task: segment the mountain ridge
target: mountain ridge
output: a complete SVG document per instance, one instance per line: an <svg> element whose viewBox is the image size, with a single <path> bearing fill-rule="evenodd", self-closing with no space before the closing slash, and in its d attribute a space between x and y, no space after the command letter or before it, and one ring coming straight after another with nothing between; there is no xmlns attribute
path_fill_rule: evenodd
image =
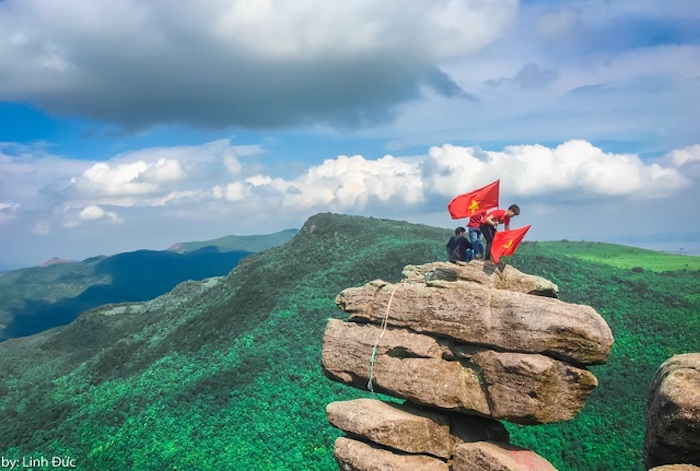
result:
<svg viewBox="0 0 700 471"><path fill-rule="evenodd" d="M320 366L321 339L327 318L344 318L333 301L341 290L377 279L396 283L404 266L442 260L449 230L389 220L324 213L311 217L294 238L281 246L246 257L227 275L178 284L174 290L150 301L103 306L83 313L70 325L32 336L0 343L0 369L7 373L0 381L0 409L8 418L0 423L0 443L7 444L6 457L43 453L73 456L84 469L182 469L333 470L332 443L339 434L325 422L325 403L361 397L360 392L346 391L324 379ZM514 443L532 449L564 471L583 469L641 469L643 416L648 384L659 364L671 354L700 349L700 341L689 334L700 328L692 314L698 310L697 272L637 272L547 253L546 248L526 244L508 261L519 269L557 282L564 300L591 305L606 318L618 341L607 365L598 367L600 385L577 421L510 432ZM648 310L655 315L639 316Z"/></svg>
<svg viewBox="0 0 700 471"><path fill-rule="evenodd" d="M243 258L254 252L272 247L290 239L295 234L292 230L275 233L268 236L231 236L210 241L184 243L182 252L143 250L121 253L110 256L93 256L82 261L69 263L56 261L47 265L22 269L4 273L0 280L0 340L23 336L68 323L83 311L107 303L126 301L143 301L167 292L180 282L190 279L199 279L226 274ZM216 245L224 240L226 245Z"/></svg>
<svg viewBox="0 0 700 471"><path fill-rule="evenodd" d="M181 253L189 253L201 250L221 252L238 250L239 251L258 252L281 244L291 239L298 231L298 229L288 229L269 234L248 235L246 236L228 235L213 239L204 241L182 242L173 244L165 250Z"/></svg>

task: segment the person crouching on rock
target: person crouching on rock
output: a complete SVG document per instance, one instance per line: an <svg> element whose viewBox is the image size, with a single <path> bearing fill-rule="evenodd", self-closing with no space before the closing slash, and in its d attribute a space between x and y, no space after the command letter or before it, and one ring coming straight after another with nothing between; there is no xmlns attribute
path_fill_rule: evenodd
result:
<svg viewBox="0 0 700 471"><path fill-rule="evenodd" d="M455 235L450 238L446 245L446 247L448 254L448 258L451 263L456 263L459 261L463 261L467 262L471 260L472 250L472 246L469 240L465 237L466 229L460 226L455 229Z"/></svg>

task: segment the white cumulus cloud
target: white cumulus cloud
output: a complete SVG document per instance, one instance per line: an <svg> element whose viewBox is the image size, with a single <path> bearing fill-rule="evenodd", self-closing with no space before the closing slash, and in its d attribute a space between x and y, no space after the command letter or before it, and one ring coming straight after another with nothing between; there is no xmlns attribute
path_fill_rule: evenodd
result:
<svg viewBox="0 0 700 471"><path fill-rule="evenodd" d="M355 211L362 210L369 202L384 203L394 200L408 206L422 202L424 198L420 163L388 155L376 160L367 159L361 155L349 156L342 155L334 159L327 159L322 164L309 168L302 176L290 181L278 181L276 185L285 207L304 209L326 207L336 211L350 210Z"/></svg>
<svg viewBox="0 0 700 471"><path fill-rule="evenodd" d="M227 201L234 202L244 202L250 195L249 191L249 187L243 182L234 182L226 185L224 192L224 196Z"/></svg>
<svg viewBox="0 0 700 471"><path fill-rule="evenodd" d="M686 176L700 179L700 144L694 144L694 145L672 151L665 157Z"/></svg>
<svg viewBox="0 0 700 471"><path fill-rule="evenodd" d="M89 205L78 212L77 216L64 221L64 225L67 227L77 227L84 223L88 223L100 221L115 224L123 224L124 220L114 212L105 210L99 206L95 205Z"/></svg>
<svg viewBox="0 0 700 471"><path fill-rule="evenodd" d="M669 156L674 165L681 167L688 164L692 165L700 162L700 144L696 144L682 149L677 149L670 152Z"/></svg>
<svg viewBox="0 0 700 471"><path fill-rule="evenodd" d="M16 212L20 209L21 204L10 202L0 202L0 223L7 222L11 221L17 218Z"/></svg>
<svg viewBox="0 0 700 471"><path fill-rule="evenodd" d="M105 217L106 213L103 209L98 206L92 205L83 209L79 214L79 218L84 221L92 221L101 219Z"/></svg>
<svg viewBox="0 0 700 471"><path fill-rule="evenodd" d="M666 196L691 184L691 180L685 176L677 168L663 166L657 163L645 163L638 155L607 153L585 141L571 140L553 148L540 145L528 145L510 146L499 152L483 151L472 148L447 145L430 148L430 155L435 166L434 173L429 179L430 188L438 194L448 196L458 189L476 188L498 178L507 184L510 193L516 196L545 196L549 194L570 193L570 198L583 201L591 197L626 196L637 198L656 198Z"/></svg>
<svg viewBox="0 0 700 471"><path fill-rule="evenodd" d="M554 217L565 204L582 212L603 202L647 207L655 201L673 201L674 208L685 194L694 194L699 179L700 147L695 145L677 149L658 159L643 158L636 154L608 152L583 140L570 140L555 146L535 145L516 145L494 150L448 144L430 147L426 153L407 156L387 155L374 158L361 155L339 155L307 167L293 176L285 176L256 162L238 159L234 174L227 169L226 157L238 153L229 141L215 141L196 146L148 149L117 155L103 162L82 161L80 165L68 165L61 171L61 157L19 158L5 156L0 165L13 173L14 178L5 180L17 186L30 179L34 166L43 179L31 183L32 191L13 200L3 199L0 205L0 222L11 222L13 227L22 226L35 233L47 235L72 229L158 232L163 225L170 227L215 226L232 233L243 227L285 223L283 227L297 227L313 213L329 211L417 220L421 214L446 214L446 205L452 197L500 178L503 204L517 200L529 217ZM53 181L41 166L51 161L56 171Z"/></svg>
<svg viewBox="0 0 700 471"><path fill-rule="evenodd" d="M83 172L81 176L74 178L71 182L77 192L93 196L127 196L153 194L159 191L167 184L178 181L185 176L178 160L161 158L152 163L141 161L113 165L103 162L97 163Z"/></svg>

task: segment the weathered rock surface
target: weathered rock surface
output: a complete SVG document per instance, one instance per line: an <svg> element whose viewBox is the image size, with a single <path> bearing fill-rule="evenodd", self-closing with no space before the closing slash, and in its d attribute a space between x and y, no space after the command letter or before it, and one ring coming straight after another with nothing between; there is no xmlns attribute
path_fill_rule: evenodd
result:
<svg viewBox="0 0 700 471"><path fill-rule="evenodd" d="M484 442L478 442L460 445L457 449L454 458L453 471L557 471L548 461L531 451L513 446Z"/></svg>
<svg viewBox="0 0 700 471"><path fill-rule="evenodd" d="M667 464L691 464L700 467L700 353L673 356L660 366L651 385L646 422L644 454L646 468Z"/></svg>
<svg viewBox="0 0 700 471"><path fill-rule="evenodd" d="M388 325L407 328L417 332L449 337L457 341L481 345L496 349L528 353L542 353L583 365L604 363L609 355L613 341L612 333L604 319L589 306L566 303L556 299L492 288L479 284L465 281L391 284L378 280L360 287L346 289L337 296L336 302L341 309L349 314L349 319L358 322L381 323L386 316Z"/></svg>
<svg viewBox="0 0 700 471"><path fill-rule="evenodd" d="M437 262L420 265L407 265L402 273L405 282L424 282L429 275L440 269L454 271L458 280L473 282L496 289L502 289L534 295L552 297L558 297L559 291L557 285L544 278L524 273L511 266L500 266L475 260L468 263L455 264L444 262Z"/></svg>
<svg viewBox="0 0 700 471"><path fill-rule="evenodd" d="M497 418L520 424L541 424L573 419L584 405L590 393L597 385L597 380L593 374L588 371L542 355L536 355L487 351L478 353L472 357L472 362L477 365L481 380L486 388L486 394L491 407L491 416Z"/></svg>
<svg viewBox="0 0 700 471"><path fill-rule="evenodd" d="M510 353L481 350L467 358L464 354L451 352L448 345L440 344L435 338L399 329L388 329L382 333L382 328L369 324L359 324L330 319L326 328L322 353L322 363L325 374L332 379L366 390L372 369L373 389L420 404L459 412L476 413L496 419L502 419L521 424L538 424L570 420L580 411L597 381L589 371L542 355ZM372 367L371 360L375 343L378 349Z"/></svg>
<svg viewBox="0 0 700 471"><path fill-rule="evenodd" d="M453 456L456 447L462 443L486 440L508 442L508 432L500 422L492 420L476 417L450 415L410 404L388 403L373 399L359 399L351 401L333 402L326 407L327 420L336 427L348 433L395 450L418 454L427 454L447 459Z"/></svg>
<svg viewBox="0 0 700 471"><path fill-rule="evenodd" d="M387 330L378 345L373 370L373 389L417 403L450 410L469 410L489 415L490 411L485 394L481 388L479 378L475 371L463 367L460 362L443 360L441 353L442 348L434 338L401 330ZM361 389L368 389L373 347L381 333L381 328L368 324L358 324L331 319L327 323L322 352L322 363L324 374L330 378Z"/></svg>
<svg viewBox="0 0 700 471"><path fill-rule="evenodd" d="M674 464L672 465L664 465L652 468L648 471L700 471L700 467L688 464Z"/></svg>
<svg viewBox="0 0 700 471"><path fill-rule="evenodd" d="M338 437L335 442L334 456L342 471L450 471L448 464L437 458L419 454L407 454L389 451L376 445L344 437Z"/></svg>

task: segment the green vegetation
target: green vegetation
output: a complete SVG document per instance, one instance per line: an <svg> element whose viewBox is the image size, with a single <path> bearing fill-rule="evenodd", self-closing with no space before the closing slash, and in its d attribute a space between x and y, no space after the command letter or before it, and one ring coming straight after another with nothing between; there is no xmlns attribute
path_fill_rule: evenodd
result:
<svg viewBox="0 0 700 471"><path fill-rule="evenodd" d="M27 301L38 298L48 303L53 303L64 298L69 298L79 295L88 286L109 283L109 278L107 274L95 274L95 265L103 258L91 258L79 263L69 262L40 267L27 268L4 273L0 278L0 324L8 324L15 317L15 313L23 309Z"/></svg>
<svg viewBox="0 0 700 471"><path fill-rule="evenodd" d="M529 447L546 457L560 470L579 470L606 471L612 469L643 470L641 458L647 397L652 378L662 362L672 355L700 351L700 285L697 280L700 272L686 269L658 272L657 259L640 260L630 269L615 268L598 262L610 258L617 246L599 244L600 252L588 251L591 262L572 257L561 257L563 248L554 243L549 248L538 243L525 245L513 258L512 263L523 271L545 277L560 285L560 297L565 301L591 305L604 317L612 329L616 341L607 364L590 368L599 380L599 387L592 395L583 411L575 420L560 424L523 429L510 427L512 438L516 443ZM696 266L698 257L688 257L690 266ZM663 264L667 255L656 253Z"/></svg>
<svg viewBox="0 0 700 471"><path fill-rule="evenodd" d="M142 250L103 258L95 262L91 261L20 270L16 280L12 280L12 274L1 277L0 282L7 276L13 283L7 283L2 297L8 300L5 316L11 318L4 329L0 329L0 340L28 335L69 323L82 312L97 306L116 302L148 300L172 290L177 284L186 280L197 280L227 273L249 252L227 252L223 253L203 252L180 254L172 252ZM28 291L26 285L34 286L34 291ZM57 285L49 284L56 279Z"/></svg>
<svg viewBox="0 0 700 471"><path fill-rule="evenodd" d="M343 317L333 300L342 289L376 279L399 280L403 266L444 259L444 244L452 231L388 220L323 214L311 218L294 239L278 248L246 257L228 276L181 284L168 294L146 303L127 303L92 309L64 328L0 344L0 415L0 453L9 458L28 455L71 456L81 469L119 470L130 469L148 470L175 469L321 470L338 469L332 457L333 440L342 433L326 423L324 406L333 401L370 395L330 381L322 375L320 364L322 336L328 317ZM700 350L698 309L700 296L697 271L684 270L657 272L650 266L626 269L562 255L556 245L526 244L508 262L528 273L541 275L559 284L562 300L593 305L609 323L617 340L608 364L591 368L601 383L578 418L563 424L529 427L509 426L513 442L539 452L561 471L642 470L642 440L648 388L656 368L671 354Z"/></svg>
<svg viewBox="0 0 700 471"><path fill-rule="evenodd" d="M581 241L575 242L563 240L558 242L537 242L525 243L518 251L522 251L527 246L528 253L534 253L541 251L551 256L561 256L572 257L587 261L605 264L624 269L650 270L658 272L684 270L700 270L700 257L672 254L639 248L606 243Z"/></svg>
<svg viewBox="0 0 700 471"><path fill-rule="evenodd" d="M168 292L183 281L200 279L227 274L242 258L252 253L280 245L290 240L298 231L291 229L268 235L250 236L228 236L213 240L175 244L170 250L162 251L142 250L110 256L93 257L80 262L67 262L22 269L4 273L0 278L0 341L10 338L25 336L68 323L83 311L108 303L147 300Z"/></svg>

